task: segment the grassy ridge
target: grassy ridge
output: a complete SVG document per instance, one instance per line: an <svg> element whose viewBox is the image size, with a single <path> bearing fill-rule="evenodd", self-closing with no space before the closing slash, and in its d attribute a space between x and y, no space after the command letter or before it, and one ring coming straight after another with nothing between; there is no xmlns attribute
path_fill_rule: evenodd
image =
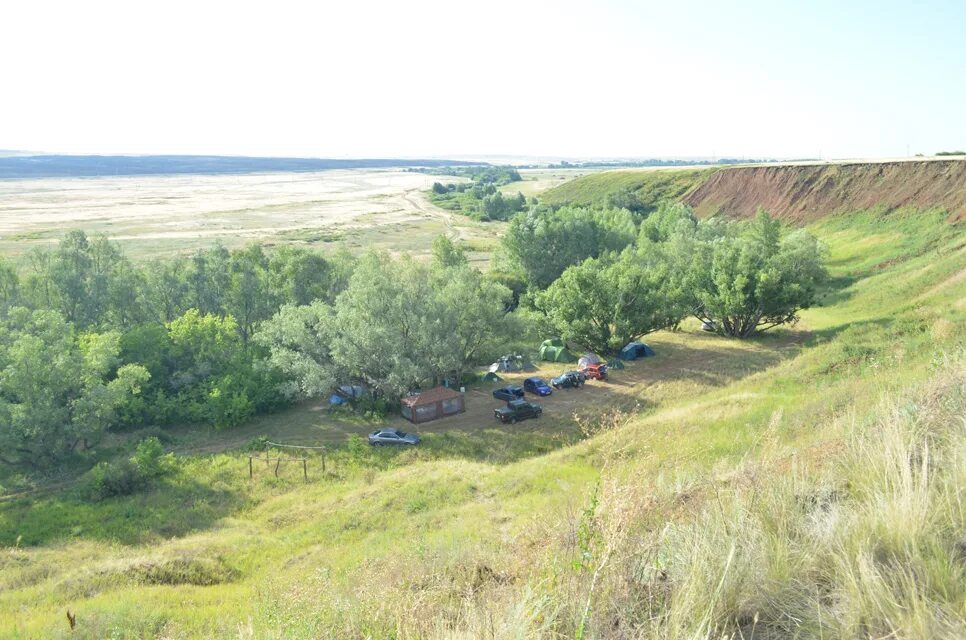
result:
<svg viewBox="0 0 966 640"><path fill-rule="evenodd" d="M604 205L611 194L624 189L634 190L643 205L648 209L656 207L662 200L676 199L708 178L717 169L697 169L695 170L619 170L600 172L576 178L544 192L540 196L541 201L550 204Z"/></svg>
<svg viewBox="0 0 966 640"><path fill-rule="evenodd" d="M75 532L69 510L47 514L67 536L36 547L41 538L10 540L42 503L0 505L0 530L7 548L0 558L0 636L67 638L64 607L78 611L78 637L489 637L706 637L738 632L803 637L955 637L963 630L964 582L957 549L966 521L960 500L966 459L962 359L966 321L966 251L962 229L944 222L944 212L867 212L828 218L810 228L827 243L833 280L821 307L805 312L801 325L749 344L702 334L694 327L650 339L660 354L673 353L678 366L628 398L640 407L584 421L585 440L531 458L486 462L444 447L434 453L346 450L327 478L310 482L262 474L249 486L243 453L186 457L173 486L153 494L91 506ZM111 539L108 533L154 518L158 524L131 538ZM730 358L736 375L724 377L706 364L714 357ZM618 395L626 390L618 373L608 388Z"/></svg>

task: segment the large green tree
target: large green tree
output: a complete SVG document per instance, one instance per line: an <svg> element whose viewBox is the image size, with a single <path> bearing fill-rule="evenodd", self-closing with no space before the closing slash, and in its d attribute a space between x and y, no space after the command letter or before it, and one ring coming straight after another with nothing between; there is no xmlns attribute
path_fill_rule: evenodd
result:
<svg viewBox="0 0 966 640"><path fill-rule="evenodd" d="M785 232L780 223L761 209L755 219L711 237L700 238L693 246L694 257L690 279L690 284L695 300L696 315L704 321L713 323L722 332L731 336L744 338L778 326L796 322L799 312L815 303L817 291L827 276L823 261L823 252L816 238L804 230Z"/></svg>
<svg viewBox="0 0 966 640"><path fill-rule="evenodd" d="M446 312L432 289L430 265L420 264L407 256L395 261L386 254L371 253L360 260L347 288L336 301L332 351L341 368L347 375L363 379L372 387L390 397L396 397L417 386L425 379L441 377L452 362L439 338Z"/></svg>
<svg viewBox="0 0 966 640"><path fill-rule="evenodd" d="M455 372L458 380L474 364L495 354L506 341L505 328L505 310L512 302L512 291L503 285L483 276L479 271L464 264L446 268L438 268L434 274L436 282L434 289L444 315L438 329L440 343L444 345L450 359L449 370Z"/></svg>
<svg viewBox="0 0 966 640"><path fill-rule="evenodd" d="M634 242L636 231L633 216L629 211L616 209L595 210L579 207L565 207L554 209L538 207L513 218L502 240L502 250L511 268L521 271L531 288L539 290L547 287L569 267L580 263L587 258L595 258L608 251L620 251Z"/></svg>
<svg viewBox="0 0 966 640"><path fill-rule="evenodd" d="M19 293L20 281L16 268L1 257L0 259L0 313L13 306L19 301Z"/></svg>
<svg viewBox="0 0 966 640"><path fill-rule="evenodd" d="M421 385L434 383L451 374L461 375L471 364L491 355L501 340L505 309L512 295L508 289L467 265L452 243L445 239L436 241L432 263L419 262L407 256L395 259L384 253L369 253L361 258L346 289L331 307L320 301L304 306L286 306L259 329L255 342L269 350L269 362L290 380L283 386L288 395L322 395L338 384L360 379L377 392L393 399Z"/></svg>
<svg viewBox="0 0 966 640"><path fill-rule="evenodd" d="M141 272L131 266L117 245L103 236L88 237L81 230L69 231L53 250L34 250L28 259L31 269L24 284L27 290L26 298L34 307L56 309L69 322L80 328L95 327L126 327L144 318L145 312L138 297L142 281Z"/></svg>
<svg viewBox="0 0 966 640"><path fill-rule="evenodd" d="M150 375L144 367L134 364L119 366L120 336L117 332L76 334L71 324L54 310L32 311L15 307L0 327L0 462L39 469L49 467L77 452L92 446L106 429L114 423L119 407L148 381Z"/></svg>
<svg viewBox="0 0 966 640"><path fill-rule="evenodd" d="M685 312L680 306L676 306L668 287L671 264L657 256L646 257L628 249L616 257L589 258L580 264L569 268L546 290L537 297L537 306L547 314L550 321L565 340L603 354L615 354L627 343L645 334L676 324Z"/></svg>
<svg viewBox="0 0 966 640"><path fill-rule="evenodd" d="M341 382L330 350L334 328L332 307L319 299L307 305L285 305L268 321L262 324L255 336L255 342L268 350L268 363L283 374L282 393L290 398L304 398L321 396L329 392Z"/></svg>

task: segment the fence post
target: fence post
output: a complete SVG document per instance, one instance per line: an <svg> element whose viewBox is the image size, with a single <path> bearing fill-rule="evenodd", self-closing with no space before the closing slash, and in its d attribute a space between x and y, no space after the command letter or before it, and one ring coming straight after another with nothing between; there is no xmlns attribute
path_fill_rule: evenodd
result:
<svg viewBox="0 0 966 640"><path fill-rule="evenodd" d="M274 471L276 479L277 477L278 479L278 473L279 469L282 459L280 456L277 460L277 463Z"/></svg>
<svg viewBox="0 0 966 640"><path fill-rule="evenodd" d="M303 458L302 463L303 461L303 469L304 479L307 483L307 459Z"/></svg>
<svg viewBox="0 0 966 640"><path fill-rule="evenodd" d="M253 479L253 457L249 455L249 468L250 480Z"/></svg>

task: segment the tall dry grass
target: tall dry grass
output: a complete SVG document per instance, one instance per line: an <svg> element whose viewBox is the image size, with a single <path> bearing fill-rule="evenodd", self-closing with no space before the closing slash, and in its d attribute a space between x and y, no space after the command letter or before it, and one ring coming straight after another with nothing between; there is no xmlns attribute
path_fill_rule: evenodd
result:
<svg viewBox="0 0 966 640"><path fill-rule="evenodd" d="M829 440L807 452L791 452L770 443L766 431L760 457L705 477L668 475L655 481L635 473L634 462L615 455L583 510L571 514L571 522L546 530L547 548L519 550L508 575L444 599L423 600L421 608L395 617L394 637L475 638L645 638L675 640L771 638L966 638L966 367L962 356L939 367L927 384L897 398L885 398L870 416L843 415L823 427ZM500 554L476 561L501 566Z"/></svg>

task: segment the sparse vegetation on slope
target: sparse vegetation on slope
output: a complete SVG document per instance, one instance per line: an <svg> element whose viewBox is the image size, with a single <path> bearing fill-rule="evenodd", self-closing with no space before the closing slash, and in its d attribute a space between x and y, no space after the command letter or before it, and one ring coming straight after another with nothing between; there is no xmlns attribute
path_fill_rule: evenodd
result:
<svg viewBox="0 0 966 640"><path fill-rule="evenodd" d="M831 213L879 208L883 210L944 208L955 219L966 219L966 161L959 159L870 163L739 167L720 170L685 195L683 201L693 207L701 217L719 213L735 217L752 217L760 206L782 219L803 224L817 220Z"/></svg>

